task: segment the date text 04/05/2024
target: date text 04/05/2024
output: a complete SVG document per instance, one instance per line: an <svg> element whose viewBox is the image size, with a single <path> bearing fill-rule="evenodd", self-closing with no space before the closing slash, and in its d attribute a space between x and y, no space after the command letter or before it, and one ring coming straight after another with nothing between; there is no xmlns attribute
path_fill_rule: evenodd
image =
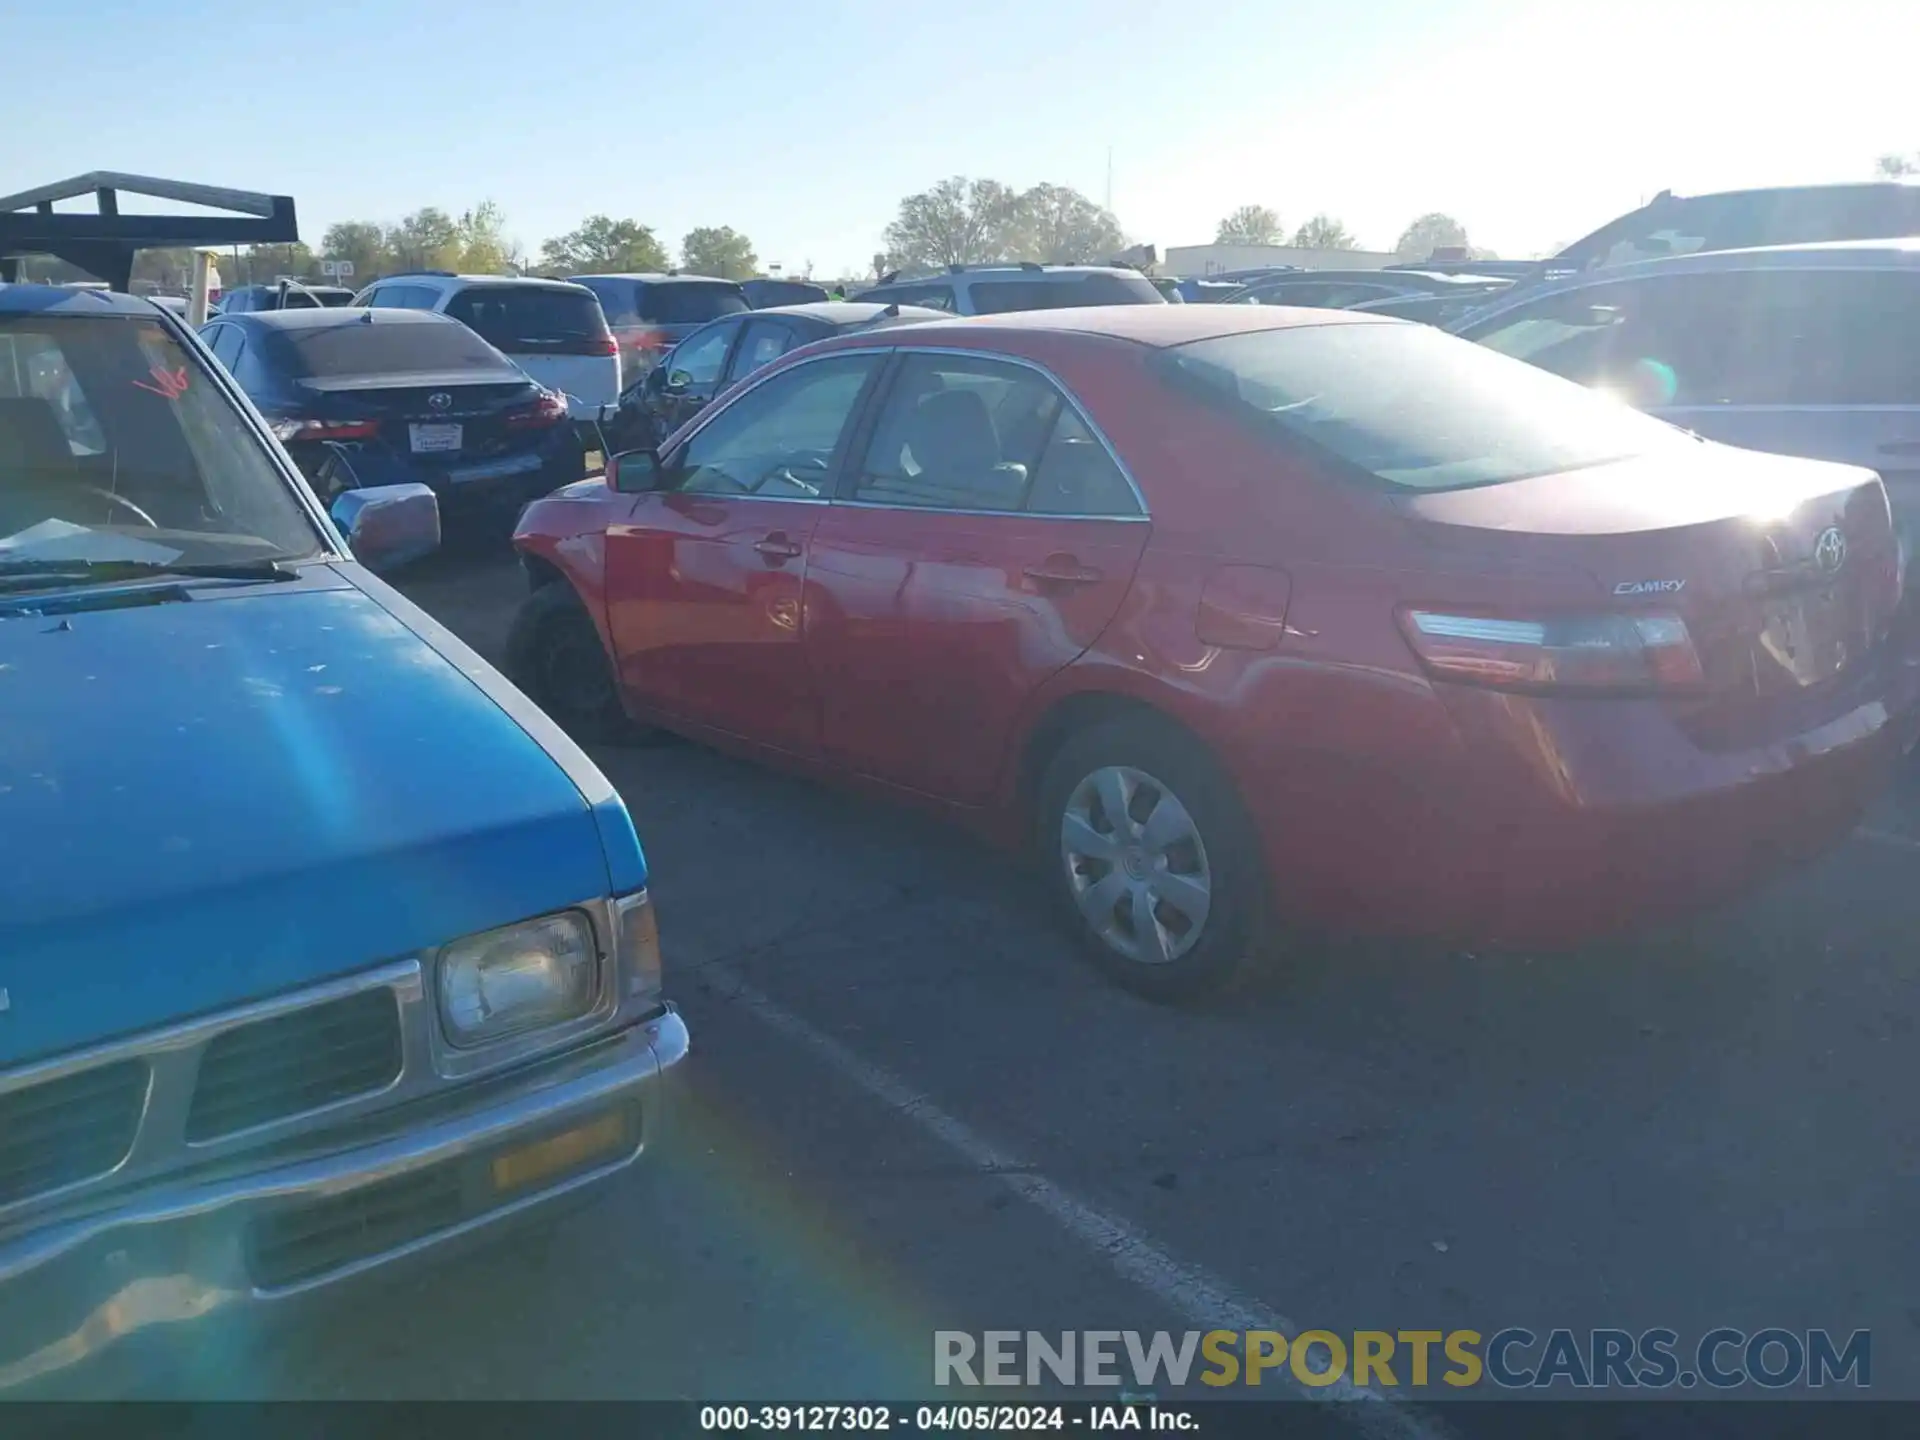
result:
<svg viewBox="0 0 1920 1440"><path fill-rule="evenodd" d="M1188 1409L1155 1405L1082 1403L1073 1405L834 1405L830 1404L702 1406L699 1413L700 1430L713 1432L892 1431L923 1433L958 1431L993 1433L1089 1431L1145 1431L1178 1432L1197 1430L1198 1422Z"/></svg>

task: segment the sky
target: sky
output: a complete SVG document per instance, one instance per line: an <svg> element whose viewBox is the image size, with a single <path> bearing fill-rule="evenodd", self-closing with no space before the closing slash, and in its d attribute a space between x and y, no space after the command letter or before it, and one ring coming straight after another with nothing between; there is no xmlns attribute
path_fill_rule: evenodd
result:
<svg viewBox="0 0 1920 1440"><path fill-rule="evenodd" d="M457 212L492 198L528 252L595 212L648 223L672 249L691 227L729 224L752 239L761 261L827 276L864 274L900 199L951 175L1068 184L1113 207L1130 239L1167 246L1210 242L1218 219L1243 203L1271 206L1289 228L1322 211L1342 220L1367 248L1388 249L1411 218L1438 209L1463 221L1473 243L1516 258L1549 252L1668 187L1680 194L1753 185L1870 178L1880 153L1920 151L1920 111L1912 104L1920 46L1920 7L1911 0L1717 3L1713 0L1206 0L1175 5L1137 0L737 0L707 5L578 5L469 0L457 7L404 0L289 6L289 18L219 0L66 0L18 7L0 27L0 194L102 168L293 195L310 245L337 219L393 220L425 204Z"/></svg>

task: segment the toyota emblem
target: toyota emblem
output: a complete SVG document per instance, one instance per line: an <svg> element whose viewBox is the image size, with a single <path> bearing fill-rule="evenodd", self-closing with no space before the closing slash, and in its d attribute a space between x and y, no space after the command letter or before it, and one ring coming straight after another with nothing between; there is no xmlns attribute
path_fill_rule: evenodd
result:
<svg viewBox="0 0 1920 1440"><path fill-rule="evenodd" d="M1836 575L1842 568L1846 560L1847 544L1844 534L1838 527L1828 527L1819 534L1814 543L1813 558L1816 569L1823 575L1830 576Z"/></svg>
<svg viewBox="0 0 1920 1440"><path fill-rule="evenodd" d="M447 392L434 392L427 397L427 402L430 408L437 412L443 412L451 408L453 401L451 394Z"/></svg>

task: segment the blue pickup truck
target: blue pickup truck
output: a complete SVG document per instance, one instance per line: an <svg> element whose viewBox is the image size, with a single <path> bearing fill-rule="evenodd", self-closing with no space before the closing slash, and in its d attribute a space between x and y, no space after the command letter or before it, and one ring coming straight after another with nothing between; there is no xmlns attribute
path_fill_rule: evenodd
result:
<svg viewBox="0 0 1920 1440"><path fill-rule="evenodd" d="M688 1053L687 1031L663 994L645 857L623 802L590 760L487 663L371 573L437 545L438 513L424 486L349 492L328 517L257 415L179 320L132 296L0 283L0 1393L42 1393L134 1333L177 1339L223 1313L229 1322L529 1212L630 1166L655 1134L667 1075Z"/></svg>

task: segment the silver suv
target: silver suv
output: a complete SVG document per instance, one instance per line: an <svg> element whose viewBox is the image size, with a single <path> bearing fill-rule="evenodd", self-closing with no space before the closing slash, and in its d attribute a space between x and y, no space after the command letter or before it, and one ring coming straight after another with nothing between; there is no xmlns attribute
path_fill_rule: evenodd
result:
<svg viewBox="0 0 1920 1440"><path fill-rule="evenodd" d="M856 300L930 307L962 316L1115 304L1164 304L1164 297L1145 275L1124 267L1083 265L1044 265L1032 263L951 267L942 273L903 278L896 273L885 277L880 284L851 297Z"/></svg>
<svg viewBox="0 0 1920 1440"><path fill-rule="evenodd" d="M1602 388L1671 422L1731 445L1866 466L1882 474L1905 546L1920 543L1920 239L1841 242L1700 253L1605 268L1510 295L1454 325L1455 333L1583 384Z"/></svg>

